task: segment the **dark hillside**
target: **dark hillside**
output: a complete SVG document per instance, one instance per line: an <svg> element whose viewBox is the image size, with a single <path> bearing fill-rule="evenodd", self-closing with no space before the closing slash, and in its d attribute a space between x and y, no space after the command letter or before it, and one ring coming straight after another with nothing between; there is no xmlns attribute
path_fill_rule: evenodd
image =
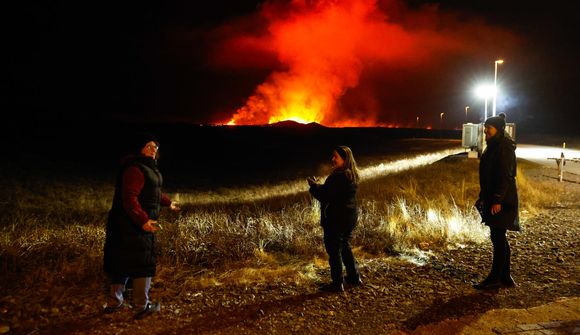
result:
<svg viewBox="0 0 580 335"><path fill-rule="evenodd" d="M2 165L4 169L10 168L55 176L87 176L91 178L110 178L114 175L119 158L126 152L127 137L132 133L146 131L160 138L161 146L159 163L170 186L178 180L180 185L190 184L210 187L215 184L250 183L261 183L285 178L289 173L307 176L316 172L316 168L328 161L333 147L337 145L346 145L351 147L360 163L365 161L365 156L404 154L406 150L419 148L407 148L409 144L400 142L406 139L460 139L460 132L419 129L363 128L328 128L314 125L280 124L273 126L222 126L179 124L81 123L69 124L61 122L40 124L2 136L11 144L3 147L5 157L10 157Z"/></svg>

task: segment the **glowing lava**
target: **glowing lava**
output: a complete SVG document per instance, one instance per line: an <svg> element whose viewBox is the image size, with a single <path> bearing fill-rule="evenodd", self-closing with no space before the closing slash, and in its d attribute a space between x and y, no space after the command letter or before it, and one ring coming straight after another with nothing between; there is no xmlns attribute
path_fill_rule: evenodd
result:
<svg viewBox="0 0 580 335"><path fill-rule="evenodd" d="M269 38L280 62L287 65L287 70L274 72L267 81L258 86L254 95L249 98L244 106L239 108L231 120L230 124L260 124L291 120L303 123L314 122L328 124L336 124L339 118L342 124L361 124L359 121L335 117L338 112L336 103L346 89L357 86L362 68L361 64L368 48L366 40L376 33L376 29L385 29L384 16L378 12L374 1L325 1L311 2L295 1L283 9L278 5L264 8L263 14L270 20L269 29Z"/></svg>
<svg viewBox="0 0 580 335"><path fill-rule="evenodd" d="M514 40L509 33L494 30L478 22L468 23L460 16L440 14L436 6L427 6L412 12L399 0L293 0L288 1L267 1L262 5L259 19L237 25L233 24L225 26L222 34L226 36L211 57L214 64L238 67L260 67L264 69L275 69L234 114L227 123L231 125L268 124L288 120L304 123L316 122L328 126L375 126L388 124L396 127L413 123L418 112L405 110L407 103L416 101L424 93L418 92L416 97L408 90L399 93L396 88L401 77L422 71L438 74L429 78L434 78L445 72L440 65L449 63L452 57L479 54L483 46L491 44L514 45ZM385 115L402 115L394 122L388 119ZM359 86L361 78L377 80L374 86L370 80ZM390 87L383 86L386 81L392 83ZM344 95L354 92L348 100ZM377 99L380 94L385 101Z"/></svg>

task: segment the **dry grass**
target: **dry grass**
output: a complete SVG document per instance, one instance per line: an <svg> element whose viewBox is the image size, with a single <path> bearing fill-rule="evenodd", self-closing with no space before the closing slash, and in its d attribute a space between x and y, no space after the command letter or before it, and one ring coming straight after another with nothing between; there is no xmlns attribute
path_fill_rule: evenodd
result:
<svg viewBox="0 0 580 335"><path fill-rule="evenodd" d="M521 207L521 211L523 214L536 215L541 208L550 206L558 201L558 196L561 191L560 187L545 181L530 181L526 174L526 169L534 168L535 164L528 161L521 161L518 166L518 176L517 178L519 195Z"/></svg>
<svg viewBox="0 0 580 335"><path fill-rule="evenodd" d="M316 277L315 266L325 262L318 202L309 197L305 180L248 189L221 189L213 193L199 192L172 194L181 202L183 210L179 213L163 212L161 224L163 228L158 234L160 256L159 277L199 275L193 284L188 278L182 284L201 286L221 283L284 280L297 282L311 280ZM439 158L442 152L434 156L426 156L417 163L415 158L364 168L359 194L360 214L359 223L353 242L359 256L381 257L387 254L413 253L420 249L435 250L465 243L480 243L486 239L487 230L480 223L479 217L473 206L479 192L477 161L460 159L442 161L428 165ZM36 283L76 283L102 280L101 262L105 222L113 192L112 183L81 180L54 182L28 179L24 181L2 181L3 195L9 201L2 204L3 215L0 219L0 270L5 278L18 278L18 285L32 285ZM544 184L531 183L524 174L530 164L523 164L519 171L518 182L524 219L542 207L554 202L557 193ZM4 293L11 284L4 280L0 292ZM400 173L414 163L422 167Z"/></svg>

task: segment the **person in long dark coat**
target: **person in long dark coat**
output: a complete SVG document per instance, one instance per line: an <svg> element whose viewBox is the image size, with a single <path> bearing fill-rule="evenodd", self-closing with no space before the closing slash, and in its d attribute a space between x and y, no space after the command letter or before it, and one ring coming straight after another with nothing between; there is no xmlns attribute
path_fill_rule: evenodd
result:
<svg viewBox="0 0 580 335"><path fill-rule="evenodd" d="M307 179L310 186L309 192L320 202L321 212L321 223L324 233L324 243L329 259L332 282L319 287L322 291L333 292L344 292L343 282L358 287L362 282L350 244L352 233L356 226L358 217L358 213L356 201L356 195L359 179L359 173L351 149L345 146L335 147L332 158L333 172L328 176L323 184L319 184L316 179L311 177ZM342 278L343 268L343 262L346 270L346 277Z"/></svg>
<svg viewBox="0 0 580 335"><path fill-rule="evenodd" d="M128 281L132 278L134 307L136 311L135 318L139 319L159 310L159 303L152 303L149 299L149 292L152 278L156 272L155 232L158 228L157 223L161 206L168 206L175 210L179 209L162 191L163 178L157 167L156 161L159 147L159 143L153 136L145 134L139 134L135 137L133 145L135 153L124 158L117 178L112 207L108 216L104 249L104 269L111 279L111 283L109 301L105 309L105 313L111 313L120 310L123 306L124 299L123 294Z"/></svg>
<svg viewBox="0 0 580 335"><path fill-rule="evenodd" d="M487 147L481 157L479 168L480 192L476 205L482 217L482 221L490 227L490 236L493 247L493 258L491 271L483 281L474 285L475 289L495 289L501 287L512 287L516 285L510 273L511 251L506 234L507 230L520 231L519 218L519 204L516 183L516 174L517 166L515 153L516 143L505 132L505 117L495 116L487 119L484 124Z"/></svg>

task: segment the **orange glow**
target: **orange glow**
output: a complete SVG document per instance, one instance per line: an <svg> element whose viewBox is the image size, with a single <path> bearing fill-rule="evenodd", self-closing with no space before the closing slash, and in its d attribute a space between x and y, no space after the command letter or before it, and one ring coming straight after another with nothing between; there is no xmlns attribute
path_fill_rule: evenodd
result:
<svg viewBox="0 0 580 335"><path fill-rule="evenodd" d="M363 60L379 53L389 52L367 41L375 39L386 31L390 33L390 41L404 46L409 44L408 38L397 28L384 22L385 17L376 7L375 2L356 0L353 1L335 2L320 1L307 4L297 0L281 11L279 7L274 6L265 8L264 13L271 21L269 27L269 38L280 62L289 66L287 71L274 72L267 81L258 86L254 95L247 100L245 105L237 110L231 121L236 124L260 124L291 120L303 123L315 122L327 125L342 126L375 125L376 121L374 115L352 118L340 116L336 103L347 89L354 87L358 84Z"/></svg>
<svg viewBox="0 0 580 335"><path fill-rule="evenodd" d="M214 65L253 68L274 68L265 81L258 85L252 95L233 114L228 124L233 125L269 124L287 120L303 123L314 122L333 127L364 126L400 127L414 121L417 112L409 112L408 117L399 117L399 124L387 121L386 114L406 114L406 111L387 102L381 105L374 95L389 94L395 98L403 94L411 96L412 92L397 92L397 88L366 85L359 89L359 83L365 75L374 74L378 70L427 71L432 71L452 57L480 52L481 46L490 44L473 37L478 36L511 43L510 35L486 27L480 28L480 23L467 23L451 14L442 15L434 5L414 12L397 0L312 0L293 0L288 2L266 1L261 8L260 18L254 27L245 20L240 26L254 28L236 31L235 25L229 25L220 32L227 36L216 49L212 59ZM367 94L358 94L353 107L342 102L345 95L356 89L369 90ZM396 83L399 78L386 72L381 75ZM506 34L502 39L494 38L499 34ZM482 29L490 34L477 33ZM361 103L365 99L370 103Z"/></svg>
<svg viewBox="0 0 580 335"><path fill-rule="evenodd" d="M239 109L230 122L237 124L269 124L286 120L290 120L302 123L307 123L314 122L321 123L324 116L324 111L328 110L328 105L332 102L331 98L326 96L323 92L314 88L301 87L301 84L307 82L308 78L283 78L286 76L278 75L277 86L267 82L259 86L256 94L248 99L245 106Z"/></svg>

